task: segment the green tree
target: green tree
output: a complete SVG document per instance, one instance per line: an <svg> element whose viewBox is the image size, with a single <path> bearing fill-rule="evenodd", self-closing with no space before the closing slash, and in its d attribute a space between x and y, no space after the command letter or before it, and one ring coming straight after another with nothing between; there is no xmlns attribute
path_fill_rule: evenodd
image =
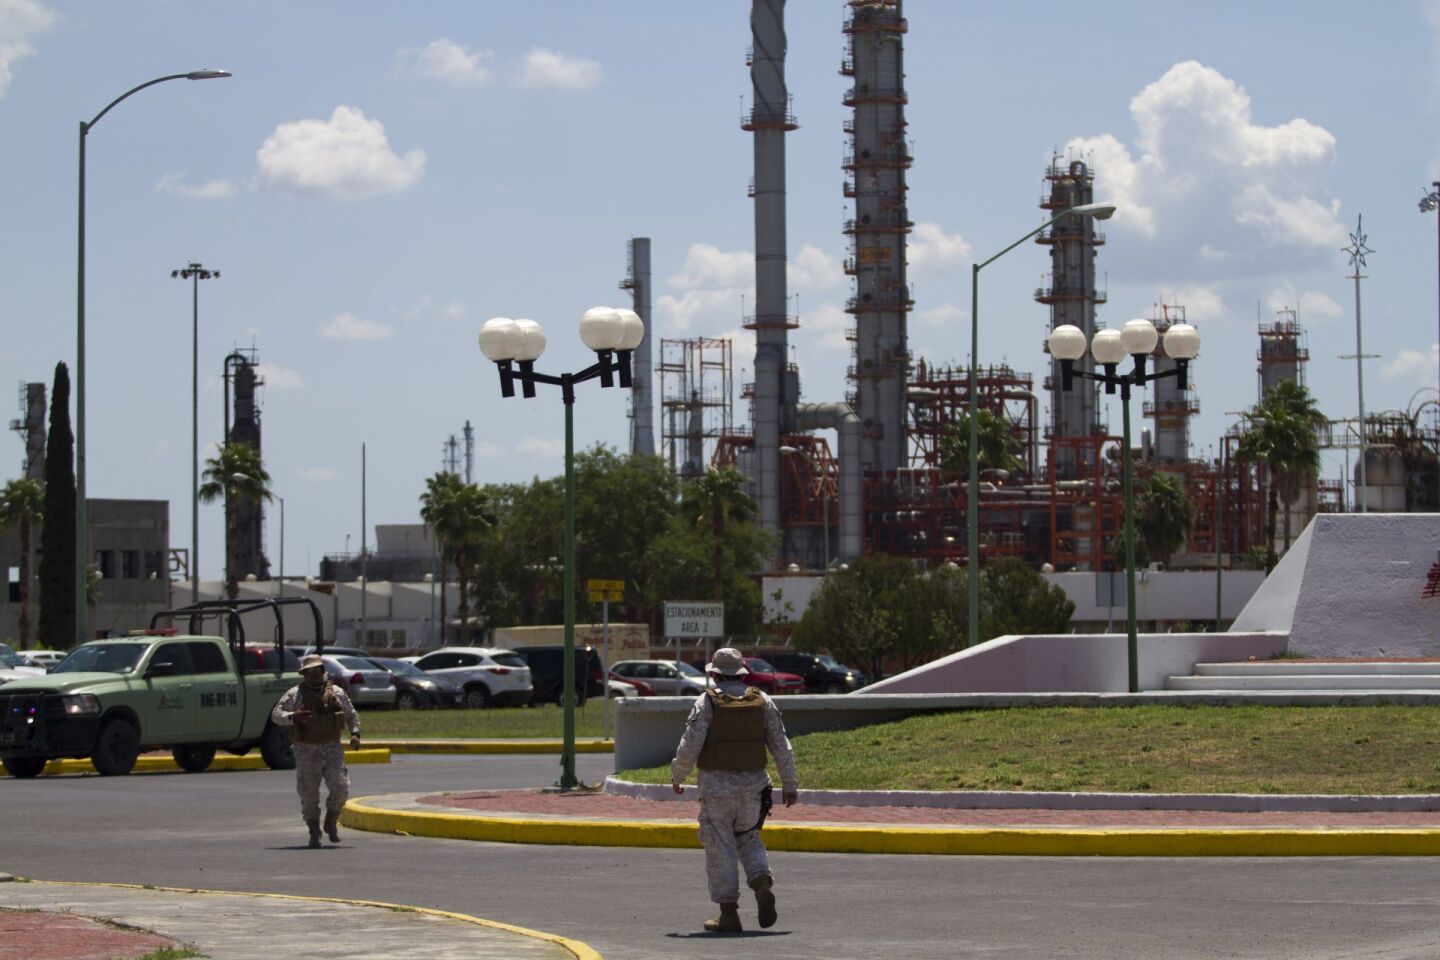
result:
<svg viewBox="0 0 1440 960"><path fill-rule="evenodd" d="M841 660L859 665L873 678L884 676L888 660L899 651L907 632L906 598L917 575L913 564L904 558L885 554L871 554L859 558L849 569L828 574L795 629L794 641L798 648L827 649Z"/></svg>
<svg viewBox="0 0 1440 960"><path fill-rule="evenodd" d="M897 611L902 623L902 636L895 652L903 669L909 669L963 648L968 640L968 586L967 573L952 562L948 562L925 574L912 577L901 596L901 608Z"/></svg>
<svg viewBox="0 0 1440 960"><path fill-rule="evenodd" d="M77 641L76 630L75 604L80 560L77 556L76 513L76 490L73 443L69 409L70 387L68 369L62 361L56 365L51 395L44 475L43 525L41 529L39 575L39 639L43 645L54 648L69 647Z"/></svg>
<svg viewBox="0 0 1440 960"><path fill-rule="evenodd" d="M1266 571L1272 570L1278 560L1274 547L1280 503L1285 502L1284 539L1287 550L1290 542L1289 507L1297 500L1302 489L1318 471L1320 462L1316 427L1325 420L1307 389L1291 381L1283 381L1270 389L1252 412L1250 424L1242 436L1237 451L1238 458L1264 464L1267 472Z"/></svg>
<svg viewBox="0 0 1440 960"><path fill-rule="evenodd" d="M426 492L421 495L421 517L430 525L441 545L442 569L447 569L450 561L456 566L460 594L458 614L462 622L462 639L468 635L470 616L470 590L475 569L477 552L486 538L486 534L497 522L489 497L479 486L461 482L457 475L441 472L428 479ZM442 623L446 621L445 608L442 604Z"/></svg>
<svg viewBox="0 0 1440 960"><path fill-rule="evenodd" d="M1137 534L1144 543L1147 555L1168 565L1175 551L1187 541L1194 522L1194 505L1186 495L1178 479L1168 473L1156 472L1151 476L1140 494L1136 520Z"/></svg>
<svg viewBox="0 0 1440 960"><path fill-rule="evenodd" d="M988 470L1016 471L1024 465L1020 457L1022 446L1009 421L985 409L980 409L977 418L977 465L982 474ZM969 415L965 414L951 424L939 441L939 451L942 469L969 476Z"/></svg>
<svg viewBox="0 0 1440 960"><path fill-rule="evenodd" d="M1004 557L988 561L982 569L981 598L981 634L986 640L1007 635L1048 634L1065 633L1076 606L1061 588L1052 585L1020 558Z"/></svg>
<svg viewBox="0 0 1440 960"><path fill-rule="evenodd" d="M712 532L713 550L712 564L713 580L713 600L724 600L724 544L727 521L748 522L757 514L756 502L746 493L747 479L733 467L725 467L717 470L711 470L687 483L681 493L681 511L698 525L708 525Z"/></svg>
<svg viewBox="0 0 1440 960"><path fill-rule="evenodd" d="M757 634L764 629L763 598L756 573L775 547L775 540L752 520L729 520L717 559L712 532L683 512L672 517L666 531L652 541L640 571L640 599L647 619L662 601L692 599L715 593L716 573L715 563L719 564L719 595L725 605L725 626L727 634Z"/></svg>
<svg viewBox="0 0 1440 960"><path fill-rule="evenodd" d="M230 559L239 534L238 526L239 506L244 503L257 504L271 499L271 478L263 464L260 450L248 444L232 442L221 447L215 456L206 460L198 493L203 504L223 500L226 520L225 580L228 598L235 599L238 595L238 581Z"/></svg>
<svg viewBox="0 0 1440 960"><path fill-rule="evenodd" d="M30 640L30 603L32 536L33 525L43 517L44 489L39 481L22 478L9 481L0 492L0 529L12 527L17 528L20 549L19 568L19 599L18 638L20 649L28 649Z"/></svg>

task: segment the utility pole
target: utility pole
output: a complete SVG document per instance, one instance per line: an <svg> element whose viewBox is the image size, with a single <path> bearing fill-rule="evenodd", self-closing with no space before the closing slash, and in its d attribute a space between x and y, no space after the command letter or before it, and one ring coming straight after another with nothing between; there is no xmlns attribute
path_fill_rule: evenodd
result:
<svg viewBox="0 0 1440 960"><path fill-rule="evenodd" d="M184 268L172 271L172 278L192 281L192 541L189 561L192 587L191 604L198 604L200 575L198 562L199 524L198 464L199 460L198 427L198 284L200 280L216 279L220 278L220 270L208 270L200 262L191 262Z"/></svg>
<svg viewBox="0 0 1440 960"><path fill-rule="evenodd" d="M1362 347L1361 280L1367 276L1360 272L1367 265L1366 256L1375 251L1366 245L1366 236L1363 231L1363 214L1357 217L1357 230L1349 235L1350 245L1341 250L1348 254L1354 273L1346 277L1354 281L1355 295L1356 349L1354 355L1342 355L1341 359L1354 359L1356 364L1359 423L1359 446L1357 486L1360 513L1367 513L1366 466L1366 421L1363 385L1363 360L1379 356L1365 354Z"/></svg>

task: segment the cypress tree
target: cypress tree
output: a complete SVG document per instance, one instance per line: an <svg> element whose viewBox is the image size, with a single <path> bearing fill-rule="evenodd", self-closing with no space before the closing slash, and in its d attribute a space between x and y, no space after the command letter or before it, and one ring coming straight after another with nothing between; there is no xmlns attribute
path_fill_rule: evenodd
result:
<svg viewBox="0 0 1440 960"><path fill-rule="evenodd" d="M50 405L50 423L48 431L44 473L45 486L43 522L40 541L39 585L40 593L38 638L42 647L67 648L75 643L76 537L75 519L76 505L73 441L69 409L70 383L67 365L61 362L56 365Z"/></svg>

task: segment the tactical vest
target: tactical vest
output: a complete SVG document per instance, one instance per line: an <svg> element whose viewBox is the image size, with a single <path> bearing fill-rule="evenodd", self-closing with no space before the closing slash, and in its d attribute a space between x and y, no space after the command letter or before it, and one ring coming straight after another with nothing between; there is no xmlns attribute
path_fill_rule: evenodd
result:
<svg viewBox="0 0 1440 960"><path fill-rule="evenodd" d="M765 722L765 701L756 688L747 687L743 696L735 697L715 690L707 691L712 709L711 723L697 765L704 770L744 772L762 770L766 767Z"/></svg>
<svg viewBox="0 0 1440 960"><path fill-rule="evenodd" d="M297 721L293 724L292 738L295 743L322 745L337 742L341 739L344 728L343 712L336 690L328 680L318 692L303 682L299 686L299 706L311 711L311 719L305 722Z"/></svg>

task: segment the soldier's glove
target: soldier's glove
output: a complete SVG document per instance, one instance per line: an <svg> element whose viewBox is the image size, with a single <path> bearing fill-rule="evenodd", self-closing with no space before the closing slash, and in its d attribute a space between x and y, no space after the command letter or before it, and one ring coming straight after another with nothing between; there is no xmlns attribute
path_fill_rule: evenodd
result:
<svg viewBox="0 0 1440 960"><path fill-rule="evenodd" d="M782 792L782 800L785 807L793 806L798 800L798 791L796 792Z"/></svg>
<svg viewBox="0 0 1440 960"><path fill-rule="evenodd" d="M355 735L350 738L349 745L349 749L353 751L358 751L361 747L361 741L359 735Z"/></svg>

